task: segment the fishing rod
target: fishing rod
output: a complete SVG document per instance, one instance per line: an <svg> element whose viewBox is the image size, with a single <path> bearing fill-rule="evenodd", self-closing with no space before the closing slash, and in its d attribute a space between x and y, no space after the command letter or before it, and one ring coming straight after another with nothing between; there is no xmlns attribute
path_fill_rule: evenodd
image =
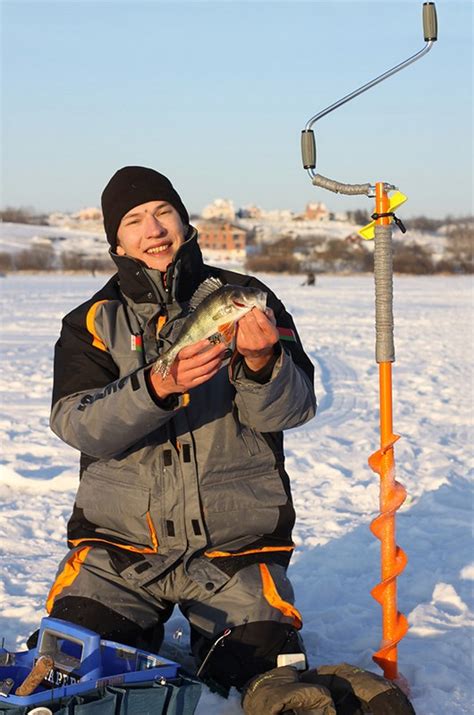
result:
<svg viewBox="0 0 474 715"><path fill-rule="evenodd" d="M374 239L375 319L376 345L376 359L379 368L380 448L369 457L369 466L380 476L380 513L371 524L371 531L381 542L381 581L372 589L371 594L382 606L382 643L372 659L382 668L385 677L393 680L399 679L397 646L408 630L407 618L398 611L396 578L405 568L407 561L406 553L396 544L395 513L406 499L406 490L395 478L395 463L393 446L400 436L393 434L392 397L392 364L395 360L393 329L393 303L392 220L405 233L405 228L400 220L395 216L394 209L407 199L392 183L379 181L375 183L348 184L333 180L316 173L316 143L312 127L317 121L421 58L430 50L437 39L437 19L435 3L426 1L423 5L423 27L425 46L415 54L324 109L309 119L302 132L301 143L303 166L308 172L314 185L338 193L349 195L365 195L375 199L375 210L372 216L373 221L358 232L366 239Z"/></svg>

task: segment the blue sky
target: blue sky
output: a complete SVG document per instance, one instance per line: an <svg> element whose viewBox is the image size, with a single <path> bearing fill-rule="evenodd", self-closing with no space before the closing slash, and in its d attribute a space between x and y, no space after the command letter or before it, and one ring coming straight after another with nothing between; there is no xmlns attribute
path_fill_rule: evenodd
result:
<svg viewBox="0 0 474 715"><path fill-rule="evenodd" d="M339 197L313 187L300 159L300 133L309 117L424 47L419 0L358 2L239 1L197 2L62 0L58 2L2 0L2 205L31 206L41 210L73 210L99 204L101 190L116 169L129 163L155 167L171 178L191 213L218 197L232 198L236 206L255 203L263 207L302 210L308 201L322 201L333 211L372 207L369 199ZM319 173L347 182L387 180L397 185L410 198L400 215L464 215L472 211L472 2L438 1L439 40L424 58L316 123Z"/></svg>

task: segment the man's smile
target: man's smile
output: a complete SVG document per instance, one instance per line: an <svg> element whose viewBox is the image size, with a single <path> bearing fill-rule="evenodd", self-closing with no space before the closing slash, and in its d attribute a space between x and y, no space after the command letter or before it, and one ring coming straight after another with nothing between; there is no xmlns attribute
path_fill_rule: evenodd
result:
<svg viewBox="0 0 474 715"><path fill-rule="evenodd" d="M169 249L172 245L171 241L168 243L157 246L152 247L146 250L145 253L154 255L157 254L164 252Z"/></svg>

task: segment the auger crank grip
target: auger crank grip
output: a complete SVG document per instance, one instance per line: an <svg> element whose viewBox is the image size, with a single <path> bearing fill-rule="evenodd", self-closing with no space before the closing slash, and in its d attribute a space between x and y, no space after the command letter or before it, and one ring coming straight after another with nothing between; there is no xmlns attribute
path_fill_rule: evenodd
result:
<svg viewBox="0 0 474 715"><path fill-rule="evenodd" d="M315 169L316 165L316 147L314 133L311 129L308 130L304 129L301 134L301 148L303 165L304 169Z"/></svg>
<svg viewBox="0 0 474 715"><path fill-rule="evenodd" d="M432 2L425 2L423 5L423 21L424 39L426 42L437 41L437 33L438 29L437 24L437 16L435 4Z"/></svg>

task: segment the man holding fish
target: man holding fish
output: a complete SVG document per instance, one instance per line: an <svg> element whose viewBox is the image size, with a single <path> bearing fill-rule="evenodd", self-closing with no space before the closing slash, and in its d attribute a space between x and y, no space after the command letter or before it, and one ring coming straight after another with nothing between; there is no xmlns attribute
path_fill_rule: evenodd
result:
<svg viewBox="0 0 474 715"><path fill-rule="evenodd" d="M101 196L105 229L117 273L92 298L65 317L56 349L51 427L61 439L81 451L81 479L68 529L69 552L62 562L46 603L50 615L86 626L105 638L159 652L165 624L177 604L190 625L192 650L202 677L227 690L232 686L252 693L243 703L247 713L263 712L258 693L267 691L274 674L281 692L295 692L294 700L278 701L271 713L299 707L308 712L323 702L318 687L299 684L298 671L307 667L300 631L302 622L286 572L294 547L291 536L295 517L284 459L282 431L302 425L316 414L312 366L303 349L291 317L275 294L257 279L203 264L196 229L190 226L187 210L167 177L145 167L123 167L112 177ZM255 678L270 671L269 678Z"/></svg>

